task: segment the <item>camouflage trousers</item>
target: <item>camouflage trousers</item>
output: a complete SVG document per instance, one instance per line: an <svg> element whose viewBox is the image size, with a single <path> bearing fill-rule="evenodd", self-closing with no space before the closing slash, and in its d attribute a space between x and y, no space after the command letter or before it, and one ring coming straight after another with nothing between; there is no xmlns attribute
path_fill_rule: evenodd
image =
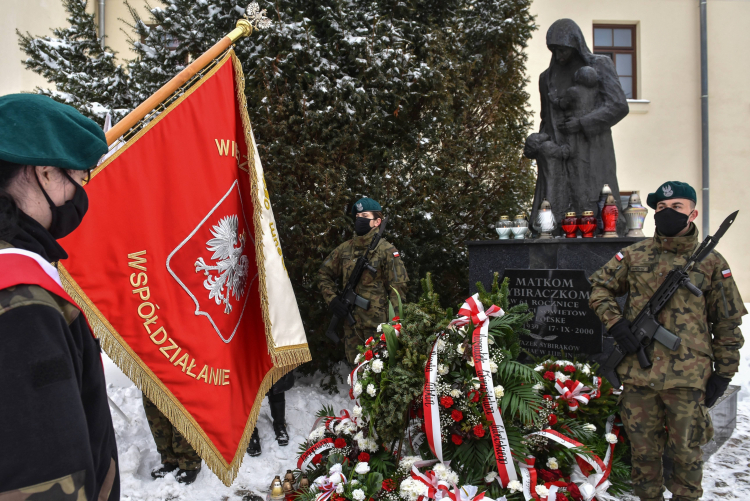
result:
<svg viewBox="0 0 750 501"><path fill-rule="evenodd" d="M662 457L665 453L674 460L674 473L666 481L666 487L672 492L674 501L699 500L703 493L701 485L703 472L702 447L713 437L713 428L708 411L703 402L705 397L703 389L679 388L657 391L647 387L625 384L620 401L620 414L631 445L632 459L632 479L635 492L642 501L662 500L665 481L663 477Z"/></svg>
<svg viewBox="0 0 750 501"><path fill-rule="evenodd" d="M152 402L143 395L143 405L150 429L155 441L157 449L161 457L162 464L178 464L179 468L185 470L195 470L201 467L201 459L196 452L181 433L177 430L167 418Z"/></svg>
<svg viewBox="0 0 750 501"><path fill-rule="evenodd" d="M358 346L363 345L369 337L379 338L380 335L375 328L362 328L355 325L351 327L345 324L343 338L346 357L348 362L353 365L356 357L359 353Z"/></svg>

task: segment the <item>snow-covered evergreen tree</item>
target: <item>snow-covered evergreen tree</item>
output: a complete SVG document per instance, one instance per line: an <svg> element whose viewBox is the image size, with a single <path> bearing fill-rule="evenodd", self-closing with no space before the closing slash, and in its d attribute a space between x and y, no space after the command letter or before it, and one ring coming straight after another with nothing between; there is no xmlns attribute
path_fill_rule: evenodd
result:
<svg viewBox="0 0 750 501"><path fill-rule="evenodd" d="M23 63L29 69L41 75L56 87L48 89L37 88L36 92L50 96L54 99L77 108L83 114L103 124L107 111L111 113L114 121L120 120L135 105L128 87L128 76L121 65L116 64L114 52L108 47L103 48L97 34L94 16L86 12L86 0L61 0L68 15L69 28L52 29L53 36L36 37L28 33L24 34L17 31L20 46L28 57Z"/></svg>

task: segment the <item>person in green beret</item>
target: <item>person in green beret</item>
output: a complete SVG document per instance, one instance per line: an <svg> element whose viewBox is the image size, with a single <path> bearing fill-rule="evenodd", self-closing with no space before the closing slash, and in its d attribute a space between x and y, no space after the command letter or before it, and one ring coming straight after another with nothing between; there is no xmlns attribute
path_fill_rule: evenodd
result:
<svg viewBox="0 0 750 501"><path fill-rule="evenodd" d="M395 289L404 301L409 279L400 253L391 243L382 238L370 257L370 262L377 272L365 271L355 292L371 302L368 311L355 307L352 313L357 323L351 327L344 321L344 346L347 359L350 364L357 364L358 352L357 345L363 345L370 336L379 340L378 326L388 320L388 302L397 305L397 297L393 290ZM342 288L347 283L358 258L363 255L379 228L383 218L382 208L378 202L365 196L352 205L355 237L338 246L323 262L318 273L318 285L329 308L341 318L346 318L348 310L337 295L336 281L340 282Z"/></svg>
<svg viewBox="0 0 750 501"><path fill-rule="evenodd" d="M106 385L98 343L90 331L85 318L63 290L54 263L69 256L57 241L75 230L87 212L88 200L82 185L99 159L108 149L104 134L97 124L74 109L41 95L18 94L0 96L0 347L0 499L38 499L117 500L121 497L116 440L106 394Z"/></svg>
<svg viewBox="0 0 750 501"><path fill-rule="evenodd" d="M672 270L683 265L701 243L698 230L693 222L697 217L695 190L687 183L669 180L648 196L647 203L655 212L656 233L653 238L643 240L623 249L589 279L593 285L589 302L622 351L628 353L616 370L624 386L620 400L620 415L631 444L633 487L642 501L662 500L665 484L661 459L665 453L674 460L674 472L665 483L675 501L699 500L702 495L702 447L713 437L713 429L708 410L722 396L739 366L741 348L744 342L740 329L741 317L747 313L728 264L715 250L690 271L690 281L704 293L699 298L681 286L658 316L658 321L667 329L681 338L681 345L673 352L655 340L645 351L652 365L649 369L641 368L636 355L640 345L630 330L631 323ZM626 294L628 298L623 312L615 299Z"/></svg>

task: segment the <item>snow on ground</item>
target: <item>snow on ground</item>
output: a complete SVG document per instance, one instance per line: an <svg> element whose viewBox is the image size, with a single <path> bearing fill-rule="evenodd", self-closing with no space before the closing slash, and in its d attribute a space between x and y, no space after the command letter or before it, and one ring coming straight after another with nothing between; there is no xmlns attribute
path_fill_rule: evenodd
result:
<svg viewBox="0 0 750 501"><path fill-rule="evenodd" d="M112 413L117 439L120 463L121 497L124 501L240 501L246 493L260 494L264 498L273 477L295 468L298 446L309 433L315 419L314 414L326 404L337 410L350 408L350 401L345 387L340 385L338 394L330 395L320 388L320 377L299 378L294 387L286 393L287 408L286 413L290 442L287 447L279 447L275 440L267 398L263 403L258 423L263 452L261 456L254 458L245 455L239 474L232 486L227 487L204 465L195 483L189 486L178 484L172 475L155 481L151 478L150 471L161 464L144 414L140 392L130 381L105 355L105 367L109 395L125 414L130 422L116 412ZM750 327L745 324L742 330L747 341L741 352L741 368L731 384L742 386L738 404L737 427L733 435L704 465L703 500L749 500L750 495ZM637 497L624 495L618 501L637 501ZM750 311L750 302L745 305Z"/></svg>

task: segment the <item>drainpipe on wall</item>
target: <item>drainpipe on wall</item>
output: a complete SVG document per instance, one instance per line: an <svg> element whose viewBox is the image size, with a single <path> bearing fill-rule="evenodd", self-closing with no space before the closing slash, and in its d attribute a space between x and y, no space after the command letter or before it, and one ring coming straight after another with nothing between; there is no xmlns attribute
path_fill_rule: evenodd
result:
<svg viewBox="0 0 750 501"><path fill-rule="evenodd" d="M98 3L99 27L100 42L102 49L105 47L105 0L99 0Z"/></svg>
<svg viewBox="0 0 750 501"><path fill-rule="evenodd" d="M702 227L703 235L708 235L710 230L709 223L709 143L708 94L707 44L707 32L706 9L707 0L699 0L700 18L700 47L701 69L701 115L702 149L702 210L703 214L702 223Z"/></svg>

